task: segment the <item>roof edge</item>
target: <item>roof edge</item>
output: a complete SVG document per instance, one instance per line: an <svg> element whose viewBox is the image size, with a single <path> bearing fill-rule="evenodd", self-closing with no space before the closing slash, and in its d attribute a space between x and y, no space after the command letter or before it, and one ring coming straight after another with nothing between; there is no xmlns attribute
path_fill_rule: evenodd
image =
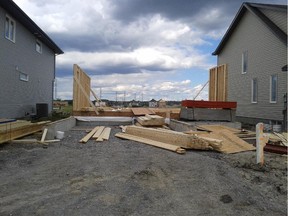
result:
<svg viewBox="0 0 288 216"><path fill-rule="evenodd" d="M5 10L12 16L20 23L31 32L34 36L40 40L45 44L52 50L53 50L55 54L61 54L65 53L62 50L39 26L13 1L11 0L1 0L0 2L0 6Z"/></svg>
<svg viewBox="0 0 288 216"><path fill-rule="evenodd" d="M256 8L267 8L271 9L272 8L276 10L287 11L287 5L282 5L262 4L244 2L241 6L233 20L228 28L225 33L220 42L215 50L212 54L213 55L218 55L224 47L227 41L232 34L238 23L242 17L244 13L248 10L254 15L258 18L260 19L260 21L264 23L275 36L279 38L281 42L283 42L287 47L287 34L283 31L265 15L258 9Z"/></svg>

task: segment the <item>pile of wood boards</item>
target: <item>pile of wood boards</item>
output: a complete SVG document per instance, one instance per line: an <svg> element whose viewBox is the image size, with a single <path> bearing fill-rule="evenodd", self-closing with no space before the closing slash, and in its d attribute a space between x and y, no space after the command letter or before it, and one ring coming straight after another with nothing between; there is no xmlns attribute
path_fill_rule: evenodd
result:
<svg viewBox="0 0 288 216"><path fill-rule="evenodd" d="M254 146L246 142L237 136L238 135L242 134L241 130L231 128L219 125L203 125L198 128L202 131L195 131L179 132L163 129L159 129L134 126L130 126L124 127L126 129L121 133L117 133L115 136L120 138L132 140L162 148L176 152L181 154L185 153L185 149L208 150L212 150L228 154L232 153L255 150Z"/></svg>
<svg viewBox="0 0 288 216"><path fill-rule="evenodd" d="M276 145L284 146L288 146L287 135L288 134L284 132L282 133L272 132L274 133L269 133L267 134L266 132L266 136L269 138L269 142L270 142Z"/></svg>
<svg viewBox="0 0 288 216"><path fill-rule="evenodd" d="M255 150L255 147L247 142L240 138L241 136L243 139L243 135L246 134L241 130L228 127L221 125L202 125L197 127L197 129L208 132L197 135L200 137L211 138L219 139L222 140L221 152L226 153L235 153L239 152Z"/></svg>
<svg viewBox="0 0 288 216"><path fill-rule="evenodd" d="M132 140L151 145L173 151L181 154L185 153L185 149L211 150L219 151L222 145L222 141L220 140L210 138L200 137L193 135L189 135L181 132L177 132L169 130L163 129L158 129L142 127L134 126L127 126L122 133L117 133L115 136L120 138Z"/></svg>
<svg viewBox="0 0 288 216"><path fill-rule="evenodd" d="M91 131L78 142L83 143L84 143L88 142L89 139L93 139L98 142L100 142L105 140L109 140L111 129L110 127L98 126L94 128Z"/></svg>
<svg viewBox="0 0 288 216"><path fill-rule="evenodd" d="M47 124L51 122L49 121L43 121L35 123L32 123L28 121L20 120L16 120L18 121L8 122L7 122L0 124L0 144L3 143L17 139L37 132L42 130L42 128Z"/></svg>
<svg viewBox="0 0 288 216"><path fill-rule="evenodd" d="M153 127L157 126L161 126L165 125L165 119L163 117L156 115L151 115L147 114L144 116L137 117L137 122L142 126L151 126L149 127L155 126Z"/></svg>

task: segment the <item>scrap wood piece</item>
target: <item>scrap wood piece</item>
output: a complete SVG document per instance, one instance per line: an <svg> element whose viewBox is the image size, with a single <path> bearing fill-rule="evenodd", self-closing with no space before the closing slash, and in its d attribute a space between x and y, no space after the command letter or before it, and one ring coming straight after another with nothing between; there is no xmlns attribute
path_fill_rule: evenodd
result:
<svg viewBox="0 0 288 216"><path fill-rule="evenodd" d="M81 143L86 143L95 133L98 129L99 127L98 126L96 127L90 132L79 141Z"/></svg>
<svg viewBox="0 0 288 216"><path fill-rule="evenodd" d="M189 131L185 131L182 133L188 134L192 134L190 135L197 134L207 134L210 132L206 131L196 131L190 130Z"/></svg>
<svg viewBox="0 0 288 216"><path fill-rule="evenodd" d="M222 129L221 131L208 133L209 134L202 134L197 136L202 137L217 139L222 140L222 146L217 150L220 152L229 154L232 153L236 153L246 151L251 151L255 150L255 147L252 145L246 142L238 137L229 130Z"/></svg>
<svg viewBox="0 0 288 216"><path fill-rule="evenodd" d="M129 134L144 138L150 139L152 140L161 142L178 146L183 148L190 149L208 150L219 149L221 145L217 142L213 142L209 141L197 136L184 134L185 133L180 132L165 130L159 130L151 128L132 126L127 126L126 129L126 133Z"/></svg>
<svg viewBox="0 0 288 216"><path fill-rule="evenodd" d="M17 140L13 140L10 142L17 143L34 143L39 141L36 139L21 139L19 140L15 139Z"/></svg>
<svg viewBox="0 0 288 216"><path fill-rule="evenodd" d="M149 139L125 133L119 133L115 134L115 136L120 138L127 139L142 143L150 145L161 148L175 152L180 154L184 154L186 152L185 149L181 148L181 147L165 143Z"/></svg>
<svg viewBox="0 0 288 216"><path fill-rule="evenodd" d="M100 138L99 137L103 131L105 127L103 126L99 126L98 129L92 137L93 138L98 139L96 138Z"/></svg>
<svg viewBox="0 0 288 216"><path fill-rule="evenodd" d="M165 124L165 119L163 117L156 115L149 115L147 114L144 116L137 117L137 121L143 126L161 126Z"/></svg>
<svg viewBox="0 0 288 216"><path fill-rule="evenodd" d="M44 142L45 139L47 134L48 130L49 129L45 128L42 135L41 140L40 142Z"/></svg>

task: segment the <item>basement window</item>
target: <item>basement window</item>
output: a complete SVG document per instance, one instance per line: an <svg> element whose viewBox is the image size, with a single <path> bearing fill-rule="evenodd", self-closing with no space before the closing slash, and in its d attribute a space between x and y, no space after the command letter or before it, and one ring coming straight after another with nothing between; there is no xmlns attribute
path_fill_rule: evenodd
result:
<svg viewBox="0 0 288 216"><path fill-rule="evenodd" d="M15 42L16 27L16 23L10 16L6 15L5 26L5 38L13 42Z"/></svg>
<svg viewBox="0 0 288 216"><path fill-rule="evenodd" d="M23 81L28 82L29 80L29 78L28 74L22 73L24 72L19 72L19 77L21 81Z"/></svg>
<svg viewBox="0 0 288 216"><path fill-rule="evenodd" d="M277 75L275 74L273 75L271 75L270 78L270 103L276 103L277 101Z"/></svg>
<svg viewBox="0 0 288 216"><path fill-rule="evenodd" d="M251 102L253 103L257 103L258 99L258 83L256 78L255 78L253 79L252 80L252 87L251 91L252 93Z"/></svg>
<svg viewBox="0 0 288 216"><path fill-rule="evenodd" d="M36 50L38 53L42 53L42 43L40 41L36 40Z"/></svg>
<svg viewBox="0 0 288 216"><path fill-rule="evenodd" d="M243 52L242 55L242 74L243 74L247 73L248 65L248 51L247 50Z"/></svg>

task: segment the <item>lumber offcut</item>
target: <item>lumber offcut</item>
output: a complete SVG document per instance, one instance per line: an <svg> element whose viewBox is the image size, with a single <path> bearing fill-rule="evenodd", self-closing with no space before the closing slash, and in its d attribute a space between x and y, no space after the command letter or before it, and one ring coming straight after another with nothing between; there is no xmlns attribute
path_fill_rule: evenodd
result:
<svg viewBox="0 0 288 216"><path fill-rule="evenodd" d="M222 144L220 140L217 142L205 139L203 139L193 135L188 135L180 132L160 130L149 128L133 126L127 126L126 129L126 133L135 136L153 140L156 141L165 143L178 146L187 149L211 150L216 150L220 149Z"/></svg>
<svg viewBox="0 0 288 216"><path fill-rule="evenodd" d="M132 140L138 142L139 142L150 145L165 149L181 154L184 154L186 152L185 149L181 148L181 147L165 143L149 139L136 136L130 134L122 133L118 133L114 135L119 138Z"/></svg>
<svg viewBox="0 0 288 216"><path fill-rule="evenodd" d="M137 117L137 121L143 126L161 126L165 124L165 121L163 117L156 115L149 115L147 114L144 116Z"/></svg>

